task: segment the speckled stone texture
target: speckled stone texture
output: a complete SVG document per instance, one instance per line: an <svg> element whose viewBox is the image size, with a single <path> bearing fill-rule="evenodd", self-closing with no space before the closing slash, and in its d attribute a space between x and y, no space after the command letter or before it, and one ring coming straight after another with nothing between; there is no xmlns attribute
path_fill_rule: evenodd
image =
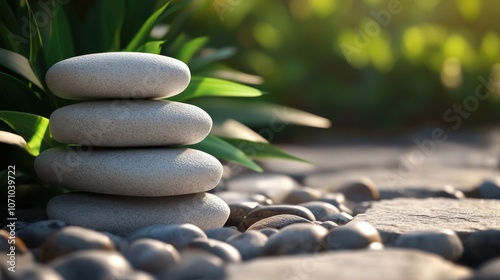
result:
<svg viewBox="0 0 500 280"><path fill-rule="evenodd" d="M204 152L192 149L180 148L117 148L62 147L46 150L35 159L35 169L39 177L46 183L78 190L98 193L131 196L168 196L202 192L207 191L216 186L222 175L222 165L216 158Z"/></svg>
<svg viewBox="0 0 500 280"><path fill-rule="evenodd" d="M69 224L102 231L108 231L113 233L126 234L143 227L158 224L176 224L191 223L204 230L223 226L229 215L229 207L222 200L215 196L207 193L201 193L171 197L133 197L104 195L85 193L68 193L56 197L49 201L47 208L47 213L50 219L56 219L64 221Z"/></svg>
<svg viewBox="0 0 500 280"><path fill-rule="evenodd" d="M440 198L418 199L412 199L400 198L402 199L387 200L376 202L363 214L359 214L354 218L352 222L366 221L374 226L380 232L385 244L392 244L398 236L405 232L447 229L454 230L463 242L470 234L478 231L490 229L500 229L500 201L496 200L465 199L459 200Z"/></svg>
<svg viewBox="0 0 500 280"><path fill-rule="evenodd" d="M330 279L345 280L350 279L365 280L441 280L445 279L449 280L468 279L471 275L471 271L464 267L456 265L437 256L430 254L413 250L405 250L388 249L380 251L361 250L357 251L346 251L335 253L324 253L312 255L289 257L262 258L254 261L235 264L229 264L226 268L226 279L236 280L271 279L306 279L325 280Z"/></svg>
<svg viewBox="0 0 500 280"><path fill-rule="evenodd" d="M54 64L48 71L46 75L46 81L50 90L59 97L79 100L120 98L155 99L173 96L181 92L188 86L190 79L190 71L186 64L176 59L160 55L132 52L110 52L85 55L70 58Z"/></svg>
<svg viewBox="0 0 500 280"><path fill-rule="evenodd" d="M54 139L60 142L70 144L79 144L89 146L120 147L149 146L186 145L198 143L208 135L212 126L212 120L206 112L195 106L182 103L157 100L116 100L110 101L83 102L63 107L53 112L50 118L50 129Z"/></svg>

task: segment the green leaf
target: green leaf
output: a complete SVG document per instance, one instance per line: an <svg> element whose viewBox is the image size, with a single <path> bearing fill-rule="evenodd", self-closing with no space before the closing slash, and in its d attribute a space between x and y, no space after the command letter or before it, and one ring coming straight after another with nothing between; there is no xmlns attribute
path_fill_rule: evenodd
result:
<svg viewBox="0 0 500 280"><path fill-rule="evenodd" d="M248 157L240 150L223 140L213 135L209 135L209 136L199 143L192 145L188 146L188 147L206 152L220 159L221 159L240 164L253 170L259 172L263 172L262 168L253 161Z"/></svg>
<svg viewBox="0 0 500 280"><path fill-rule="evenodd" d="M0 19L5 25L7 29L18 34L19 34L19 28L18 21L15 16L6 0L0 0Z"/></svg>
<svg viewBox="0 0 500 280"><path fill-rule="evenodd" d="M42 84L35 74L30 65L28 59L14 52L4 49L0 48L0 65L1 65L25 78L41 89L43 89Z"/></svg>
<svg viewBox="0 0 500 280"><path fill-rule="evenodd" d="M74 56L74 49L72 36L69 24L68 19L65 12L63 7L59 7L59 10L53 15L52 22L50 41L49 45L45 47L48 48L46 60L47 62L47 66L49 67L58 62L67 58ZM60 5L54 0L52 0L52 6Z"/></svg>
<svg viewBox="0 0 500 280"><path fill-rule="evenodd" d="M147 21L143 24L141 28L138 32L130 42L125 49L125 51L134 51L138 49L141 45L145 43L148 38L151 31L165 16L165 12L170 2L169 1L147 19Z"/></svg>
<svg viewBox="0 0 500 280"><path fill-rule="evenodd" d="M190 66L191 71L194 71L204 67L218 61L226 59L232 56L236 53L236 49L233 47L225 47L227 48L223 48L215 50L214 50L208 54L195 58L189 63L189 68Z"/></svg>
<svg viewBox="0 0 500 280"><path fill-rule="evenodd" d="M183 102L187 100L200 97L213 96L236 97L254 97L259 96L263 94L263 92L257 89L244 85L220 79L215 78L203 77L199 77L193 76L191 81L187 88L181 94L168 98L171 100Z"/></svg>
<svg viewBox="0 0 500 280"><path fill-rule="evenodd" d="M184 44L180 49L177 55L176 54L176 58L186 63L188 63L192 58L207 42L208 41L208 37L199 37L191 40Z"/></svg>
<svg viewBox="0 0 500 280"><path fill-rule="evenodd" d="M216 122L221 123L228 119L234 119L244 124L251 126L269 127L274 132L280 132L285 126L290 124L307 126L321 128L326 128L330 127L330 120L307 112L292 108L275 104L257 101L247 101L243 102L232 99L233 100L219 98L208 100L197 100L191 103L204 109L212 118Z"/></svg>
<svg viewBox="0 0 500 280"><path fill-rule="evenodd" d="M28 87L26 83L20 80L15 77L2 72L0 72L0 83L3 87L0 87L0 109L8 109L14 111L28 112L40 115L45 115L50 114L50 109L44 102L41 95L39 95L32 89Z"/></svg>
<svg viewBox="0 0 500 280"><path fill-rule="evenodd" d="M277 158L282 159L310 163L310 162L290 154L275 146L271 144L267 143L259 142L255 142L246 140L229 138L224 138L224 140L236 147L245 153L249 157L255 159Z"/></svg>
<svg viewBox="0 0 500 280"><path fill-rule="evenodd" d="M150 41L139 47L137 51L140 52L156 54L160 54L161 51L164 43L166 42L162 41Z"/></svg>
<svg viewBox="0 0 500 280"><path fill-rule="evenodd" d="M118 51L121 49L120 42L122 26L124 21L126 11L125 9L126 1L122 0L108 0L100 2L100 13L101 11L100 17L101 25L100 29L101 35L101 40L105 51Z"/></svg>
<svg viewBox="0 0 500 280"><path fill-rule="evenodd" d="M37 77L43 77L44 73L42 69L46 69L45 61L43 52L40 50L43 50L43 45L42 38L38 24L31 8L27 0L23 1L26 5L28 11L29 19L30 41L29 39L30 45L30 52L29 61L31 66L33 70L37 75Z"/></svg>
<svg viewBox="0 0 500 280"><path fill-rule="evenodd" d="M27 143L29 148L28 152L33 155L36 156L45 149L59 145L56 141L52 139L49 129L49 120L43 117L27 113L10 111L0 111L0 120L2 120L6 123L20 135L24 138Z"/></svg>

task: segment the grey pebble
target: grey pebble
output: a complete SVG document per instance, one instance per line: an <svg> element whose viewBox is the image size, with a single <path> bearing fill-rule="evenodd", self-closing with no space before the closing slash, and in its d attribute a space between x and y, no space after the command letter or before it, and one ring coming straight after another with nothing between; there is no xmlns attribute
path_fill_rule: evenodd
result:
<svg viewBox="0 0 500 280"><path fill-rule="evenodd" d="M122 237L122 236L111 233L110 232L103 231L98 233L108 236L113 243L116 249L121 252L125 252L129 245L129 243L126 238Z"/></svg>
<svg viewBox="0 0 500 280"><path fill-rule="evenodd" d="M46 239L41 248L40 255L41 261L46 262L56 258L76 251L93 249L97 249L111 251L115 251L115 246L109 237L101 233L81 227L71 226L67 226L54 233Z"/></svg>
<svg viewBox="0 0 500 280"><path fill-rule="evenodd" d="M336 191L343 193L346 199L353 202L357 203L367 201L372 201L380 199L380 194L378 189L375 183L371 179L364 177L354 181L345 184L339 187Z"/></svg>
<svg viewBox="0 0 500 280"><path fill-rule="evenodd" d="M489 179L485 180L479 185L475 191L478 195L480 198L489 199L500 199L500 186L499 179Z"/></svg>
<svg viewBox="0 0 500 280"><path fill-rule="evenodd" d="M483 264L476 272L474 276L471 280L496 280L500 279L500 258L495 258Z"/></svg>
<svg viewBox="0 0 500 280"><path fill-rule="evenodd" d="M63 277L52 268L50 266L42 265L35 264L24 268L22 270L18 271L19 275L14 279L25 280L63 280Z"/></svg>
<svg viewBox="0 0 500 280"><path fill-rule="evenodd" d="M455 232L447 229L443 229L441 230L423 231L409 232L401 234L396 240L393 245L396 247L418 249L439 255L448 260L453 261L457 260L463 254L463 246L461 240Z"/></svg>
<svg viewBox="0 0 500 280"><path fill-rule="evenodd" d="M174 266L180 262L180 257L179 253L172 245L153 239L142 238L144 239L138 239L132 242L124 254L126 258L135 269L137 269L152 273Z"/></svg>
<svg viewBox="0 0 500 280"><path fill-rule="evenodd" d="M241 256L238 250L233 246L227 243L218 240L210 239L203 239L195 239L189 244L188 249L197 249L205 251L210 253L218 257L227 263L237 262L241 262Z"/></svg>
<svg viewBox="0 0 500 280"><path fill-rule="evenodd" d="M296 215L308 220L313 221L315 220L314 214L306 208L301 206L289 205L271 205L259 207L250 212L243 220L240 224L238 228L242 232L246 230L252 225L261 220L267 218L277 215L284 214Z"/></svg>
<svg viewBox="0 0 500 280"><path fill-rule="evenodd" d="M331 204L325 202L319 201L310 201L312 202L302 203L298 206L302 206L310 210L314 215L317 221L329 221L333 215L340 213L340 210L336 207Z"/></svg>
<svg viewBox="0 0 500 280"><path fill-rule="evenodd" d="M269 237L278 232L279 232L279 230L275 228L264 228L257 230L262 233L268 237Z"/></svg>
<svg viewBox="0 0 500 280"><path fill-rule="evenodd" d="M178 250L185 248L193 239L198 238L207 238L205 233L201 229L194 225L190 224L175 224L171 225L154 225L139 229L131 233L127 238L128 241L131 242L137 239L142 238L150 238L162 241L168 243L172 245Z"/></svg>
<svg viewBox="0 0 500 280"><path fill-rule="evenodd" d="M357 249L361 249L369 247L371 243L377 242L378 243L382 243L381 237L378 231L370 224L366 222L360 222L356 223L352 223L342 226L337 227L331 231L326 235L325 240L328 249L333 250Z"/></svg>
<svg viewBox="0 0 500 280"><path fill-rule="evenodd" d="M241 234L238 230L232 227L220 227L222 228L217 228L209 229L204 231L208 238L226 242L227 239L235 235L237 235Z"/></svg>
<svg viewBox="0 0 500 280"><path fill-rule="evenodd" d="M475 266L479 265L495 258L500 257L500 230L485 230L472 233L463 243L464 247L463 262L467 263L468 265Z"/></svg>
<svg viewBox="0 0 500 280"><path fill-rule="evenodd" d="M293 224L300 223L308 223L308 224L312 223L311 221L302 217L294 215L286 214L282 214L280 215L276 215L260 220L248 227L247 231L255 230L259 230L263 229L268 228L280 229Z"/></svg>
<svg viewBox="0 0 500 280"><path fill-rule="evenodd" d="M115 280L136 279L129 276L135 272L125 258L120 254L116 252L111 252L100 250L86 250L72 253L56 259L51 262L50 266L60 274L64 279L79 280L86 280L90 279L95 280Z"/></svg>
<svg viewBox="0 0 500 280"><path fill-rule="evenodd" d="M326 193L319 199L317 201L325 202L330 204L334 206L340 210L341 212L345 212L352 215L353 211L348 207L344 204L346 203L345 198L343 194L333 193Z"/></svg>
<svg viewBox="0 0 500 280"><path fill-rule="evenodd" d="M343 225L348 223L353 220L353 216L345 212L340 212L329 217L329 220L339 225Z"/></svg>
<svg viewBox="0 0 500 280"><path fill-rule="evenodd" d="M224 279L224 262L218 257L205 251L197 249L186 249L181 252L181 263L172 269L166 269L159 273L154 274L157 279L193 280L210 279Z"/></svg>
<svg viewBox="0 0 500 280"><path fill-rule="evenodd" d="M242 259L247 260L259 257L261 254L263 248L268 240L267 236L261 232L257 231L248 231L238 235L233 236L227 240L227 243L235 247L240 253Z"/></svg>
<svg viewBox="0 0 500 280"><path fill-rule="evenodd" d="M307 187L303 187L301 188L295 189L293 190L284 198L283 203L286 204L290 204L295 205L307 202L314 201L318 199L323 195L323 191L316 189Z"/></svg>
<svg viewBox="0 0 500 280"><path fill-rule="evenodd" d="M232 226L238 226L249 213L259 206L259 203L255 202L236 202L238 203L228 204L230 210L230 214L225 224L225 227Z"/></svg>
<svg viewBox="0 0 500 280"><path fill-rule="evenodd" d="M328 234L328 230L320 226L312 224L295 224L286 227L279 232L270 237L263 249L262 255L267 256L305 254L320 251L325 246L322 243L323 238Z"/></svg>
<svg viewBox="0 0 500 280"><path fill-rule="evenodd" d="M29 225L21 230L17 233L17 237L19 237L25 241L26 245L30 248L37 248L41 246L50 235L59 230L67 226L65 222L58 220L43 220L45 221L40 221Z"/></svg>

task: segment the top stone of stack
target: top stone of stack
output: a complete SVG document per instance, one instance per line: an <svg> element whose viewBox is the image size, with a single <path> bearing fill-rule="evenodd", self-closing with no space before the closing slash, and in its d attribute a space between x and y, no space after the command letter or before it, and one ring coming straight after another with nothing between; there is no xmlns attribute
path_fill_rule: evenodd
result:
<svg viewBox="0 0 500 280"><path fill-rule="evenodd" d="M67 59L54 64L48 71L46 75L46 81L49 88L54 94L62 98L78 100L101 99L159 99L174 96L186 89L190 80L190 71L186 64L176 59L160 55L130 52L112 52L84 55Z"/></svg>

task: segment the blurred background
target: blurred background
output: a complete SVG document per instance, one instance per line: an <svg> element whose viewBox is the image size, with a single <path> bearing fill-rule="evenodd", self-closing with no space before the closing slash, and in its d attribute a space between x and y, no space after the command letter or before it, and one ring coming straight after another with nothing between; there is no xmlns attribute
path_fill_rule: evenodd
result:
<svg viewBox="0 0 500 280"><path fill-rule="evenodd" d="M495 125L500 114L500 91L494 81L500 81L499 25L496 20L500 7L500 1L474 0L358 0L351 1L331 0L281 0L277 1L259 0L202 0L196 2L196 12L188 22L187 32L193 36L210 35L210 46L217 48L235 46L235 55L224 61L226 65L263 78L263 83L256 86L270 93L262 98L324 116L332 121L332 129L326 131L288 128L277 136L277 140L285 141L292 135L298 137L312 133L356 132L399 133L430 123L449 129L457 123L451 120L460 116L464 122L460 125L471 127ZM489 91L482 87L483 101L474 96L476 88L483 84L489 84ZM456 104L465 108L461 117ZM259 79L249 79L249 83L259 83ZM447 117L442 116L450 110Z"/></svg>

